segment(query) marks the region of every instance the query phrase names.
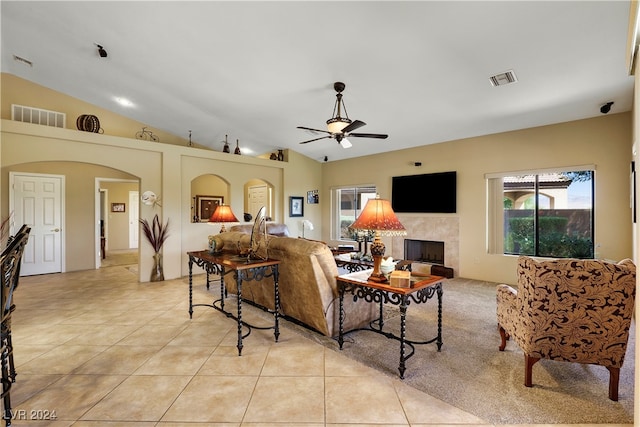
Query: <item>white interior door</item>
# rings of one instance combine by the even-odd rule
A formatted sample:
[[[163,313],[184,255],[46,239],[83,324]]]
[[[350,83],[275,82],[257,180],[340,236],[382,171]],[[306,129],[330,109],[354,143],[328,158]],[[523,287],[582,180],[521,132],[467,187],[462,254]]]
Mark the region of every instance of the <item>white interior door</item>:
[[[139,191],[129,191],[129,249],[138,248],[139,238]]]
[[[266,185],[262,185],[258,186],[250,186],[248,189],[249,212],[255,219],[256,215],[261,207],[265,206],[267,211],[267,216],[271,216],[269,203],[268,202],[268,193]]]
[[[24,223],[31,227],[30,236],[24,252],[21,272],[22,276],[62,272],[63,260],[63,208],[64,176],[35,174],[10,173],[11,190],[13,194],[10,198],[10,209],[13,213],[15,226],[19,228]]]

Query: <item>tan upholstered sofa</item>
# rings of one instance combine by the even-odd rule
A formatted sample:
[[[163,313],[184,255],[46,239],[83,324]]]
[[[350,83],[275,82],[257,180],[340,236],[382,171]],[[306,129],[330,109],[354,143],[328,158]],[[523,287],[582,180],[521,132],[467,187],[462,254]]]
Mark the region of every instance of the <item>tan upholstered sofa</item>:
[[[593,260],[582,260],[570,259],[539,261],[522,255],[518,260],[518,290],[504,284],[497,287],[497,314],[501,343],[499,349],[504,351],[507,339],[513,337],[517,345],[523,350],[525,359],[525,386],[532,387],[532,366],[542,358],[586,364],[594,364],[606,367],[610,371],[609,390],[609,399],[618,400],[619,373],[625,357],[631,321],[634,308],[636,267],[629,258],[618,263]]]
[[[267,236],[267,257],[282,261],[279,267],[279,286],[281,313],[298,321],[326,336],[335,337],[339,332],[339,302],[336,278],[338,271],[332,252],[327,245],[320,242],[300,238]],[[345,331],[355,329],[364,326],[377,317],[377,306],[361,300],[354,302],[352,298],[345,298]],[[266,283],[254,282],[243,282],[242,294],[243,298],[270,309],[274,308],[274,294],[272,284],[272,278],[264,279]],[[237,251],[239,246],[249,248],[250,234],[237,231],[229,231],[219,235],[224,241],[224,250]],[[236,282],[228,275],[224,280],[230,293],[237,292]],[[261,245],[259,252],[264,253],[265,245]]]
[[[267,234],[278,236],[290,236],[289,230],[287,225],[282,223],[276,223],[266,222],[266,228]],[[241,224],[230,227],[229,231],[236,231],[245,233],[249,234],[252,232],[253,224]]]

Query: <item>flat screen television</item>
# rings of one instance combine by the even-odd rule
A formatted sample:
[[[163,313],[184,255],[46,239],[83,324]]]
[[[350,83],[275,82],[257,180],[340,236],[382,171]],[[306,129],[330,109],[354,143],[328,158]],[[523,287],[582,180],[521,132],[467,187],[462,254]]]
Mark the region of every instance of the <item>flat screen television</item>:
[[[455,171],[392,177],[392,195],[391,199],[392,207],[395,212],[406,213],[456,213],[457,189],[457,175]]]

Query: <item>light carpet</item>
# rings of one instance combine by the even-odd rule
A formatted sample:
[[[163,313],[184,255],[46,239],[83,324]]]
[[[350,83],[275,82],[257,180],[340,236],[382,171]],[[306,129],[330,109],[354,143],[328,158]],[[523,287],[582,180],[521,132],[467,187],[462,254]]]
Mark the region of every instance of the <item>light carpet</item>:
[[[533,388],[524,387],[524,359],[522,351],[510,340],[504,352],[497,351],[500,341],[496,320],[495,283],[456,278],[445,281],[443,300],[443,345],[440,353],[434,344],[416,346],[416,352],[407,362],[404,382],[437,398],[495,424],[592,424],[596,423],[633,424],[635,324],[633,325],[627,354],[620,375],[619,402],[608,400],[608,371],[605,367],[544,360],[539,361],[533,368]],[[288,322],[283,322],[285,326],[388,375],[398,376],[399,342],[369,331],[357,331],[347,334],[343,350],[339,350],[337,341]],[[410,304],[407,317],[407,338],[419,341],[433,338],[436,334],[437,304],[435,298],[424,304]],[[393,314],[385,323],[385,329],[399,331],[399,316]]]

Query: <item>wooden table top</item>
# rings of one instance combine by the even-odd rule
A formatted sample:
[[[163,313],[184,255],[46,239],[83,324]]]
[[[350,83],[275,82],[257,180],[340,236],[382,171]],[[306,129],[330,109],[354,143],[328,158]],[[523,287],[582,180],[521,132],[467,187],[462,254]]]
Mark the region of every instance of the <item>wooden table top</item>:
[[[371,269],[337,276],[337,280],[361,286],[365,286],[384,291],[407,295],[428,287],[445,280],[445,277],[432,275],[411,275],[411,287],[407,288],[397,287],[392,286],[388,283],[380,283],[367,280],[373,270]]]
[[[241,256],[237,254],[229,252],[222,252],[214,254],[210,254],[208,250],[203,250],[199,251],[192,251],[188,252],[188,255],[201,259],[205,261],[220,265],[234,269],[239,270],[276,265],[280,264],[281,260],[269,259],[264,260],[260,259],[254,259],[248,260],[246,256]]]

